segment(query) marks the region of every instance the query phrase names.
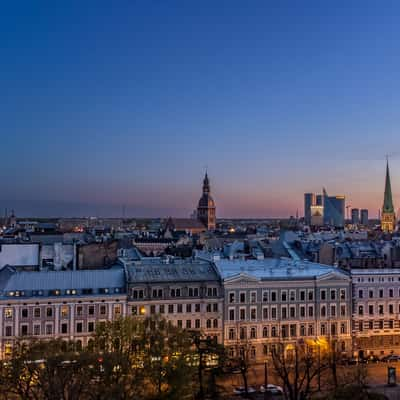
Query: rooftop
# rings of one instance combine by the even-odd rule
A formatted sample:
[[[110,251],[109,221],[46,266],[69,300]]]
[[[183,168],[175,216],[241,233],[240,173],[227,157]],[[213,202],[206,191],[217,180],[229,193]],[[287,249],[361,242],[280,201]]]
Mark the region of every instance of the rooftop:
[[[298,279],[312,279],[332,273],[346,274],[345,272],[333,266],[326,265],[304,261],[295,261],[287,259],[268,258],[261,260],[227,260],[225,259],[214,261],[223,279],[227,279],[242,274],[246,274],[262,280],[275,280]]]

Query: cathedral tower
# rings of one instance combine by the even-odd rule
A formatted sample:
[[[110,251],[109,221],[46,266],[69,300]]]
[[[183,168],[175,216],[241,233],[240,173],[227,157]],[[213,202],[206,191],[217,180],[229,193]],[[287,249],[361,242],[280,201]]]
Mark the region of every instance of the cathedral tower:
[[[202,196],[199,201],[197,209],[197,219],[205,225],[208,230],[215,230],[216,226],[216,210],[215,203],[210,193],[210,185],[208,176],[206,172],[203,182],[203,192]]]
[[[382,231],[387,232],[393,232],[395,228],[396,224],[396,218],[394,210],[392,195],[390,177],[388,161],[387,160],[385,185],[384,200],[381,215],[381,227]]]

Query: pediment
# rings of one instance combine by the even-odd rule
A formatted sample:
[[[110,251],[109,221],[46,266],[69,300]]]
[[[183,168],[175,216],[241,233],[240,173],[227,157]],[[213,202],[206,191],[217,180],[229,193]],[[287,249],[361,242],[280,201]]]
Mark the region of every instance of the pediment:
[[[236,284],[259,283],[259,279],[247,274],[242,272],[224,279],[224,282],[227,284],[235,283]]]
[[[331,272],[328,273],[320,276],[317,280],[320,281],[350,281],[350,277],[344,273],[331,271]]]

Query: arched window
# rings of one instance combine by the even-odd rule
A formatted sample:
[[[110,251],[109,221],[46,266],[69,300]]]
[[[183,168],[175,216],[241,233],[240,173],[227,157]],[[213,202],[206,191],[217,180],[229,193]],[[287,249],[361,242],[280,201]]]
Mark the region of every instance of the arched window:
[[[257,335],[256,332],[256,328],[254,327],[252,327],[250,331],[250,337],[251,339],[255,339]]]
[[[263,337],[266,338],[268,337],[268,327],[264,326],[266,327],[263,327]]]
[[[210,329],[212,325],[211,320],[212,319],[208,319],[206,322],[206,326],[209,330]]]

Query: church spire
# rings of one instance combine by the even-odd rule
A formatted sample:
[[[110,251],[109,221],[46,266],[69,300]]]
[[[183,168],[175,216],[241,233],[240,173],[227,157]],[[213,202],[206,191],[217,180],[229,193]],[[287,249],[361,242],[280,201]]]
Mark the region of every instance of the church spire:
[[[381,227],[382,231],[387,232],[394,232],[396,225],[396,216],[394,210],[392,195],[389,168],[388,160],[387,158],[386,171],[385,188],[383,205],[381,213]]]
[[[206,170],[205,176],[203,182],[203,193],[210,193],[210,185],[208,175]]]
[[[382,212],[390,213],[394,213],[394,209],[392,197],[392,193],[391,186],[389,169],[388,158],[387,160],[386,171],[385,188],[384,197],[384,201],[383,205]]]

